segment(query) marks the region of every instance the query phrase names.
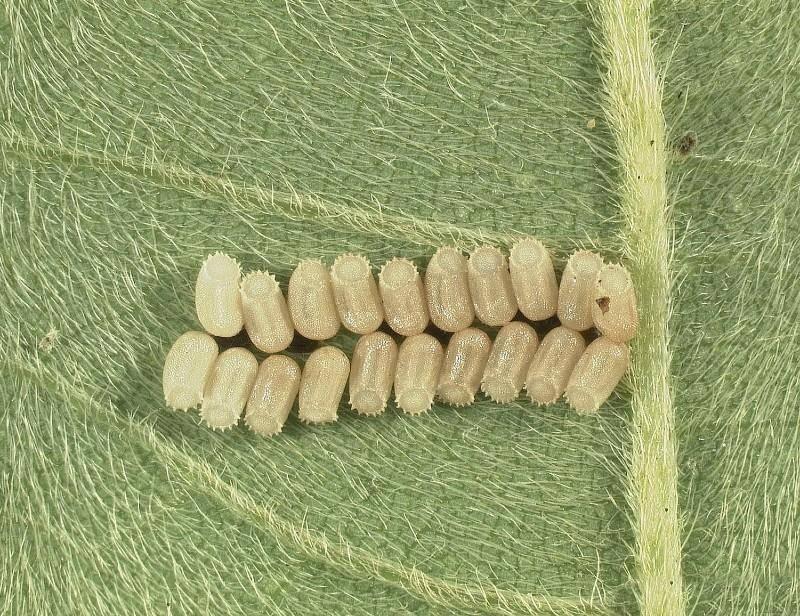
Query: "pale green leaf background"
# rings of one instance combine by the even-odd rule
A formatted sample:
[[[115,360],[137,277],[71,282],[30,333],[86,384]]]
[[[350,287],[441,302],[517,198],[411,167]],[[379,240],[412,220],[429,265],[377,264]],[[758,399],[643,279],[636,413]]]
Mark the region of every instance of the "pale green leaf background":
[[[15,614],[347,614],[602,613],[796,615],[800,529],[800,382],[799,187],[800,11],[794,2],[655,2],[616,1],[244,3],[7,0],[0,13],[0,333],[3,351],[0,417],[0,612]],[[304,427],[292,416],[280,438],[263,439],[241,428],[218,435],[200,425],[196,416],[164,408],[159,377],[164,354],[178,334],[195,327],[193,280],[205,254],[224,249],[250,268],[268,268],[284,284],[297,260],[357,250],[376,264],[401,254],[423,266],[439,244],[509,246],[519,234],[534,234],[552,248],[559,264],[578,245],[630,265],[649,313],[634,356],[642,361],[596,417],[580,418],[563,404],[540,410],[523,401],[501,407],[485,401],[461,410],[438,406],[427,416],[357,417],[343,406],[338,424]],[[677,466],[646,439],[643,451],[677,475],[678,508],[664,513],[664,524],[680,524],[682,579],[659,578],[660,539],[650,546],[634,508],[638,497],[676,491],[656,476],[639,492],[630,464],[640,401],[657,400],[646,381],[663,367],[672,395],[652,408],[677,448]],[[647,28],[663,93],[627,131],[626,98],[617,99],[608,66],[635,76],[651,47],[636,47],[636,19]],[[653,156],[667,172],[642,179],[625,147],[665,117],[666,138]],[[636,184],[666,189],[666,208],[643,210],[652,232],[671,241],[667,252],[650,251],[637,233]],[[654,556],[656,574],[646,582],[635,545]],[[685,156],[675,146],[691,131],[697,146]],[[650,582],[665,587],[663,604],[644,593]],[[343,332],[332,343],[350,351],[356,337]],[[312,347],[292,347],[301,360]]]

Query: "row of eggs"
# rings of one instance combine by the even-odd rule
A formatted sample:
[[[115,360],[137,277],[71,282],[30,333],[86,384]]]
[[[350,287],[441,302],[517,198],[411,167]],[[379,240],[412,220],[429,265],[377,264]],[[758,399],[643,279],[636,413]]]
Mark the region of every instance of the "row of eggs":
[[[476,318],[487,326],[501,326],[511,321],[519,311],[531,321],[542,321],[557,315],[562,325],[579,332],[595,326],[600,333],[622,343],[633,337],[638,323],[635,294],[629,273],[620,265],[603,263],[601,256],[589,251],[576,251],[568,260],[559,286],[549,251],[536,239],[526,238],[514,243],[508,260],[499,249],[486,246],[476,249],[467,259],[456,247],[441,247],[430,260],[423,278],[412,261],[396,257],[382,266],[376,283],[368,260],[361,255],[341,254],[329,269],[318,260],[301,261],[290,276],[286,297],[272,274],[259,271],[250,273],[242,279],[238,262],[221,252],[210,256],[202,265],[195,287],[197,317],[206,331],[215,336],[234,336],[244,327],[257,348],[268,353],[283,351],[292,342],[295,331],[312,340],[332,339],[342,326],[360,336],[377,330],[384,321],[399,335],[409,336],[423,332],[430,322],[444,332],[455,332],[471,326]]]
[[[184,410],[201,404],[201,416],[209,426],[222,429],[235,425],[244,411],[246,424],[266,436],[279,432],[297,398],[300,420],[314,424],[334,421],[348,380],[350,407],[364,415],[383,413],[393,388],[398,408],[412,415],[429,410],[435,397],[447,404],[462,406],[472,403],[479,388],[495,402],[511,402],[524,386],[533,402],[550,405],[564,393],[570,405],[581,413],[595,412],[615,388],[630,363],[627,343],[638,327],[635,295],[628,271],[618,265],[605,265],[597,254],[582,250],[571,255],[558,286],[551,256],[538,240],[525,237],[512,246],[509,260],[496,248],[480,247],[467,258],[453,247],[439,248],[429,263],[423,279],[411,261],[394,258],[382,267],[376,283],[366,258],[349,254],[338,257],[330,269],[314,259],[301,262],[291,276],[286,297],[272,274],[254,271],[243,278],[237,261],[221,253],[212,254],[202,265],[196,284],[196,311],[207,333],[230,337],[245,329],[256,348],[271,354],[287,349],[296,331],[313,341],[334,337],[342,325],[362,336],[354,348],[352,362],[337,347],[324,346],[311,353],[303,369],[287,355],[270,355],[260,365],[247,348],[232,348],[220,354],[216,341],[204,332],[187,332],[175,342],[165,361],[163,386],[167,405]],[[530,324],[513,320],[518,310],[530,320],[545,320],[557,315],[561,323],[540,340]],[[445,332],[454,332],[445,350],[436,338],[423,332],[430,322]],[[471,327],[476,317],[485,325],[502,326],[493,341],[484,331]],[[405,338],[399,346],[391,336],[376,329],[384,322]],[[584,331],[594,327],[602,335],[587,346]]]
[[[266,437],[280,432],[297,398],[300,421],[308,423],[336,422],[341,399],[349,382],[349,406],[361,415],[378,415],[384,411],[393,389],[397,407],[414,416],[430,409],[435,397],[452,406],[471,405],[479,388],[493,401],[505,404],[516,399],[524,386],[531,400],[542,405],[552,404],[564,393],[569,404],[580,413],[593,413],[609,397],[629,366],[628,345],[600,336],[587,346],[582,334],[560,325],[546,334],[540,342],[535,330],[528,323],[512,321],[501,328],[493,341],[483,330],[469,327],[453,334],[445,350],[436,338],[424,332],[405,338],[399,346],[389,334],[378,331],[360,337],[353,351],[352,362],[340,348],[324,345],[310,354],[302,370],[295,360],[283,354],[270,355],[259,365],[254,355],[243,347],[233,347],[220,354],[215,339],[203,332],[191,331],[180,336],[168,353],[163,372],[164,395],[168,406],[182,411],[200,405],[200,414],[206,425],[219,430],[235,426],[245,410],[245,424]]]

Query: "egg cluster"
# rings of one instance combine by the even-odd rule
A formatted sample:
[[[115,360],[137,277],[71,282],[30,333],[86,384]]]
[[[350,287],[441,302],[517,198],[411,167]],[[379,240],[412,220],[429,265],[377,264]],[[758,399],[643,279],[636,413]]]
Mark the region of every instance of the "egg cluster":
[[[211,428],[226,429],[237,424],[243,411],[245,424],[263,436],[279,433],[297,399],[300,421],[318,423],[335,421],[342,396],[349,381],[349,404],[360,415],[382,414],[393,389],[397,406],[409,415],[427,412],[436,397],[447,405],[471,405],[479,389],[497,403],[514,401],[524,386],[532,402],[547,406],[562,397],[579,413],[595,413],[618,384],[629,364],[628,343],[638,326],[635,292],[629,274],[621,265],[607,264],[594,252],[578,251],[569,257],[559,285],[550,254],[538,240],[524,237],[512,246],[508,259],[497,247],[479,247],[467,257],[454,247],[441,247],[431,258],[423,278],[412,261],[398,257],[384,264],[376,280],[366,257],[349,254],[339,256],[329,269],[318,260],[301,261],[291,275],[286,296],[273,275],[258,271],[243,276],[237,261],[220,252],[208,257],[199,271],[195,292],[197,317],[207,333],[192,330],[179,337],[167,355],[162,379],[167,406],[184,411],[199,405],[202,418]],[[321,346],[309,355],[302,370],[295,360],[279,353],[289,347],[296,333],[320,342],[336,335],[341,327],[360,335],[350,358],[335,346]],[[230,337],[245,329],[254,346],[269,355],[262,363],[246,348],[231,348],[221,353],[213,336]],[[557,316],[560,323],[540,339],[529,322],[514,319],[519,312],[529,321],[543,321]],[[426,331],[432,326],[451,335],[446,347]],[[485,325],[500,328],[494,339],[473,325],[476,319]],[[393,336],[377,329],[384,323],[403,339],[399,345]],[[587,345],[588,331],[600,333]]]

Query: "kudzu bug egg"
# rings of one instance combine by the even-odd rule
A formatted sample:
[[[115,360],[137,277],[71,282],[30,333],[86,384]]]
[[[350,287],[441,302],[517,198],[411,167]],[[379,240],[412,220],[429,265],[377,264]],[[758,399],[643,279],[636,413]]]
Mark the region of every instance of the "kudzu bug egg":
[[[444,357],[444,350],[440,342],[431,335],[423,333],[405,339],[400,345],[394,382],[395,399],[398,407],[408,414],[414,415],[426,412],[430,409],[434,398]]]
[[[467,259],[458,249],[451,247],[440,247],[428,263],[424,281],[427,301],[431,320],[437,327],[447,332],[455,332],[470,326],[475,318],[474,310],[469,288]]]
[[[595,413],[611,394],[628,368],[630,357],[629,349],[627,344],[613,341],[605,337],[600,337],[593,341],[584,351],[571,375],[566,389],[565,396],[569,404],[577,411],[582,414]]]
[[[577,251],[570,257],[563,273],[559,290],[557,314],[561,324],[575,331],[583,331],[592,327],[593,323],[592,312],[597,274],[603,264],[602,258],[598,255],[589,251]]]
[[[437,388],[438,397],[448,404],[458,406],[464,406],[472,403],[481,381],[491,348],[491,340],[485,332],[474,328],[468,328],[453,334],[447,347]]]
[[[558,285],[551,257],[549,253],[542,243],[533,238],[523,238],[515,243],[510,251],[509,266],[512,283],[519,309],[525,317],[534,321],[546,320],[556,314],[558,303]]]
[[[185,410],[196,407],[202,402],[205,386],[218,355],[218,346],[215,340],[205,332],[190,331],[181,335],[173,344],[166,357],[163,370],[163,391],[167,406],[177,410]]]
[[[542,405],[548,405],[557,401],[564,392],[570,376],[586,347],[583,336],[579,333],[562,326],[552,330],[545,335],[531,362],[526,379],[526,390],[532,401]]]
[[[374,331],[382,324],[384,317],[383,308],[379,292],[368,260],[360,255],[345,254],[337,257],[330,271],[336,307],[342,323],[348,330],[358,334],[366,334]]]
[[[298,394],[301,377],[301,369],[295,360],[283,355],[272,355],[264,360],[260,366],[246,406],[245,419],[245,424],[255,432],[263,436],[270,436],[280,433]]]
[[[605,336],[612,340],[619,342],[626,342],[633,338],[638,327],[638,314],[635,294],[632,281],[626,269],[620,265],[613,264],[604,266],[598,271],[592,308],[592,314],[595,327]]]
[[[243,348],[233,347],[220,354],[215,362],[206,385],[201,410],[201,417],[209,427],[225,430],[237,424],[247,402],[258,370],[258,362],[251,352]]]
[[[287,296],[287,301],[292,321],[297,331],[303,336],[312,340],[323,340],[331,338],[339,331],[341,324],[336,307],[329,272],[321,262],[316,260],[304,260],[299,263],[290,277]]]
[[[377,415],[383,412],[390,395],[395,372],[398,350],[397,344],[388,334],[381,332],[374,332],[361,337],[353,349],[349,382],[350,405],[357,413],[365,415]]]
[[[522,322],[511,322],[500,329],[493,343],[483,376],[481,386],[482,391],[495,402],[502,403],[508,403],[516,399],[523,386],[529,367],[539,343],[537,334],[531,326]]]
[[[470,255],[468,263],[468,276],[470,293],[472,298],[475,314],[480,321],[487,325],[496,326],[504,325],[513,319],[518,309],[517,301],[513,289],[509,270],[506,258],[501,251],[493,247],[485,246],[477,249]]]
[[[239,263],[227,255],[218,252],[208,257],[202,266],[198,275],[195,288],[195,300],[197,317],[204,329],[212,335],[229,337],[241,332],[244,322],[239,289],[241,274]]]
[[[275,353],[286,349],[292,342],[295,331],[286,300],[274,276],[266,272],[256,271],[245,276],[241,284],[241,299],[244,318],[244,325],[250,339],[257,348],[268,353]]]
[[[407,259],[395,258],[385,264],[379,273],[379,286],[387,324],[397,333],[403,336],[411,336],[423,332],[429,321],[429,316],[424,287],[422,279],[413,263]]]
[[[338,408],[348,379],[350,368],[350,363],[346,355],[339,349],[329,346],[325,346],[318,349],[311,354],[306,362],[302,373],[299,394],[299,420],[309,423],[324,423],[336,421],[338,417]]]

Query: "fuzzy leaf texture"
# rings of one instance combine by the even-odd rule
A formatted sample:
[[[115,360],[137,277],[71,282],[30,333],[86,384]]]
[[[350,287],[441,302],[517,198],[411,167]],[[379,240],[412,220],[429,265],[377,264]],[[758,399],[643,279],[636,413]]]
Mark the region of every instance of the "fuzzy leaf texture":
[[[798,605],[800,502],[799,185],[800,11],[793,0],[727,3],[622,1],[328,3],[148,2],[7,0],[0,12],[0,371],[0,581],[0,612],[18,614],[520,614],[794,614]],[[462,410],[439,406],[423,417],[405,417],[394,409],[374,419],[343,410],[334,426],[306,427],[291,417],[280,438],[263,439],[241,427],[220,435],[198,425],[197,415],[166,411],[159,376],[165,353],[178,334],[195,327],[193,281],[204,255],[221,249],[241,259],[245,269],[269,269],[283,285],[299,259],[360,251],[376,265],[398,255],[425,263],[440,244],[509,246],[520,234],[534,234],[554,250],[560,266],[577,245],[629,265],[641,296],[642,328],[633,346],[633,370],[597,417],[579,417],[562,403],[540,410],[523,400],[502,406],[482,400]],[[333,342],[350,352],[356,337],[342,332]]]

